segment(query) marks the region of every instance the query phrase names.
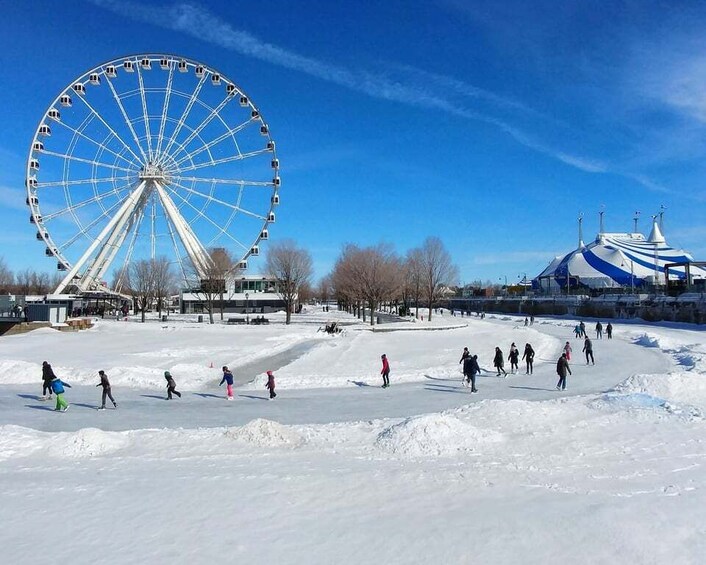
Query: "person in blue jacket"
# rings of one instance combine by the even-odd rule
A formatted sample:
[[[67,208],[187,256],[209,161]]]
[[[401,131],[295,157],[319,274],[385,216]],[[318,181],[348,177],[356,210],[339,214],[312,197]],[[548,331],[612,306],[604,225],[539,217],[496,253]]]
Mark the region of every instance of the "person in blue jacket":
[[[51,390],[55,393],[56,397],[56,404],[55,411],[67,411],[69,406],[64,397],[64,387],[71,388],[71,386],[67,383],[62,381],[56,376],[51,382]]]
[[[225,382],[227,386],[226,388],[227,392],[227,399],[232,402],[233,398],[233,382],[234,382],[232,373],[227,366],[222,366],[223,375],[222,379],[218,386],[221,386]]]

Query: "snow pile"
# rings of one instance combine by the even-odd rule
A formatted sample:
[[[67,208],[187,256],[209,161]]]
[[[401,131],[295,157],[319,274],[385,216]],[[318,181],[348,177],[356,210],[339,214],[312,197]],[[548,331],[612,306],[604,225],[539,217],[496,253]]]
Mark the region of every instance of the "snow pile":
[[[431,414],[418,417],[408,418],[383,430],[378,435],[375,442],[376,447],[385,452],[409,458],[426,457],[447,457],[474,450],[479,443],[496,442],[502,440],[502,434],[489,430],[481,430],[463,422],[454,416],[439,414]]]
[[[288,426],[283,425],[277,422],[261,418],[256,418],[244,426],[230,429],[226,431],[225,435],[229,438],[259,447],[288,447],[293,448],[298,447],[304,443],[304,438]]]
[[[640,393],[664,399],[670,403],[689,404],[706,410],[706,375],[690,372],[677,372],[664,375],[634,375],[617,385],[615,390],[624,394],[635,393]]]
[[[39,382],[41,387],[41,381],[42,375],[41,364],[33,363],[20,360],[4,360],[0,362],[0,383],[5,384],[16,384],[32,382]]]
[[[13,458],[26,456],[42,448],[44,444],[42,436],[48,436],[48,434],[30,429],[25,427],[13,425],[5,425],[0,427],[0,461]]]
[[[670,336],[664,335],[660,336],[649,333],[644,333],[633,340],[635,344],[647,347],[658,348],[662,351],[672,356],[678,364],[689,369],[695,368],[698,363],[706,358],[706,352],[703,347],[703,343],[686,343],[682,337]]]
[[[127,447],[131,443],[124,432],[108,432],[95,428],[85,428],[73,433],[64,433],[51,435],[48,453],[53,456],[73,458],[88,458],[111,453]]]

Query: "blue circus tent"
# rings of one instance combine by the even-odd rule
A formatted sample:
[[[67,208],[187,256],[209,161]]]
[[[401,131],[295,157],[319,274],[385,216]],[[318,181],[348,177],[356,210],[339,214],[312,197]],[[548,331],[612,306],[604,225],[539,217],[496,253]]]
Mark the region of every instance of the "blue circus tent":
[[[639,233],[599,233],[594,241],[585,246],[580,239],[578,248],[563,256],[557,256],[551,262],[533,281],[533,289],[548,291],[570,288],[587,287],[591,289],[600,289],[622,287],[632,287],[638,289],[646,285],[665,284],[664,268],[667,263],[693,262],[692,256],[683,250],[670,247],[667,243],[655,219],[648,239]],[[686,279],[686,266],[669,267],[669,281]],[[692,279],[706,279],[706,269],[691,265],[690,272]]]

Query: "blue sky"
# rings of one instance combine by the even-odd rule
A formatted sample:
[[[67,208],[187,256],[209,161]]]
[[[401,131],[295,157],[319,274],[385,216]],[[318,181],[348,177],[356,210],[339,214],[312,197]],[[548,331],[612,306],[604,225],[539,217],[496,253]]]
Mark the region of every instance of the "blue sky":
[[[697,2],[475,2],[462,0],[361,2],[141,2],[83,1],[4,3],[0,34],[4,71],[0,76],[4,112],[0,144],[0,253],[15,271],[28,266],[50,271],[55,268],[35,239],[24,202],[24,167],[34,130],[53,98],[75,78],[105,60],[142,52],[171,52],[198,60],[223,72],[246,90],[267,118],[281,161],[282,201],[270,238],[291,237],[313,253],[317,277],[329,271],[343,243],[393,243],[401,253],[432,235],[441,236],[460,268],[462,282],[536,275],[555,255],[569,250],[576,243],[576,216],[584,213],[585,239],[591,239],[598,228],[598,210],[604,206],[608,231],[628,231],[634,211],[642,211],[641,230],[648,233],[650,216],[666,205],[665,234],[670,244],[686,248],[698,259],[706,258],[706,225],[704,221],[706,150],[706,7]]]

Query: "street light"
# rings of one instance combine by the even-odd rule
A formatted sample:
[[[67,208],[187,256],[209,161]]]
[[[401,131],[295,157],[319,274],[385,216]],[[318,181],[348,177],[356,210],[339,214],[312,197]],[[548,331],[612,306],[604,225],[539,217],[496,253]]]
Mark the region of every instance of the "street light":
[[[249,325],[249,306],[248,308],[249,300],[249,293],[247,292],[245,293],[246,303],[246,324]]]

